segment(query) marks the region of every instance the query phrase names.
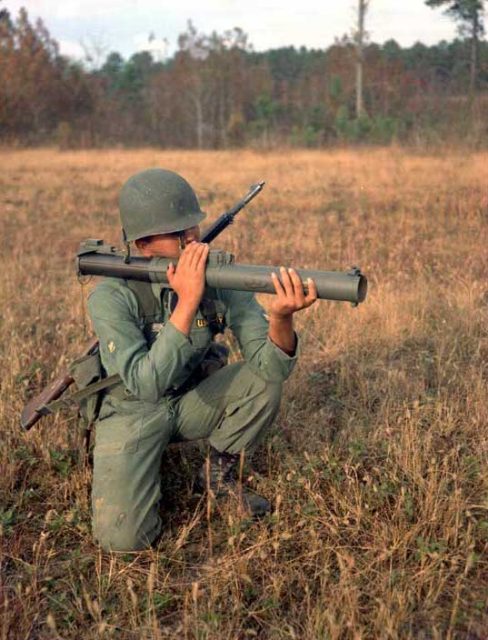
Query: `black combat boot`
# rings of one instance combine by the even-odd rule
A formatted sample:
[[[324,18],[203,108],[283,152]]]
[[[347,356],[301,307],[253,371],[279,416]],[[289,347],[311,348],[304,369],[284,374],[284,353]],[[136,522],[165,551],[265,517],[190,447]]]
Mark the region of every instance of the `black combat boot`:
[[[240,461],[240,455],[220,452],[212,447],[210,447],[209,459],[205,461],[198,474],[197,481],[197,487],[201,492],[210,489],[217,499],[232,495],[239,499],[245,511],[250,515],[254,517],[261,517],[271,512],[271,505],[268,500],[249,489],[242,486],[238,479],[238,469]]]

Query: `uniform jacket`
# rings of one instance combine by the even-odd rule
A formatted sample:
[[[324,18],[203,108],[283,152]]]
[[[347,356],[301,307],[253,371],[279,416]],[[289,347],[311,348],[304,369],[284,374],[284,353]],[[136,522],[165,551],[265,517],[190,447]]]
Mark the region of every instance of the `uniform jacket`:
[[[152,319],[150,325],[141,315],[137,298],[124,279],[106,278],[95,287],[88,300],[88,310],[96,333],[99,339],[102,363],[108,375],[119,373],[127,391],[143,402],[156,403],[164,397],[175,394],[186,383],[203,359],[212,339],[212,333],[201,311],[197,312],[189,338],[181,332],[170,321],[170,303],[160,284],[152,284],[153,294],[161,300],[160,315]],[[268,322],[263,310],[252,293],[227,290],[207,289],[205,296],[214,300],[217,313],[224,317],[226,325],[236,337],[244,358],[252,369],[264,380],[282,382],[291,374],[297,358],[299,346],[293,356],[287,355],[268,338]]]

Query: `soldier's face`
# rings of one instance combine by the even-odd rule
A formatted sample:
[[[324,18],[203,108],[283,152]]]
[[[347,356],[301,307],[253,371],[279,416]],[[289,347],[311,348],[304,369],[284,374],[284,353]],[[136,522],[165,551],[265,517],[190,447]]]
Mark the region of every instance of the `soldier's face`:
[[[155,257],[178,258],[181,252],[186,245],[193,241],[199,241],[200,237],[200,228],[198,225],[182,232],[166,234],[162,234],[151,236],[142,240],[137,240],[136,245],[143,256],[148,257]]]

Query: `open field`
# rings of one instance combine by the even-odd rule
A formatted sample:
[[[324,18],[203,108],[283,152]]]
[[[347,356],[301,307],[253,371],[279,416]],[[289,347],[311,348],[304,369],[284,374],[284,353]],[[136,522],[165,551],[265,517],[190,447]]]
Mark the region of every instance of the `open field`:
[[[1,310],[0,455],[0,639],[97,638],[274,639],[318,640],[488,638],[488,275],[488,154],[415,156],[398,149],[324,152],[159,152],[154,150],[82,152],[0,151]],[[368,300],[356,310],[345,303],[321,302],[296,317],[303,344],[301,360],[287,386],[281,414],[266,444],[255,456],[253,482],[276,506],[267,522],[241,522],[231,510],[208,517],[208,508],[192,495],[192,478],[201,458],[197,444],[171,450],[164,456],[164,533],[157,549],[130,556],[102,554],[90,538],[89,469],[77,460],[77,420],[73,414],[57,415],[25,435],[17,424],[24,398],[38,390],[79,351],[90,335],[84,304],[90,285],[79,287],[72,261],[79,240],[92,236],[119,242],[116,191],[131,172],[157,165],[180,171],[195,187],[212,220],[259,179],[267,180],[267,188],[217,243],[243,261],[342,270],[358,263],[371,280]]]

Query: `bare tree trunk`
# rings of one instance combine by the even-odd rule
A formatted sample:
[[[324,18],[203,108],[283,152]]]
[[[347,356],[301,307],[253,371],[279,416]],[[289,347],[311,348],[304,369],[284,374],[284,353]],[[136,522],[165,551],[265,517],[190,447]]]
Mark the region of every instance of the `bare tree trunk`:
[[[220,143],[221,147],[226,148],[227,146],[226,116],[225,109],[225,94],[224,96],[225,89],[221,86],[219,94],[219,113]]]
[[[358,24],[356,36],[356,111],[356,117],[360,118],[364,111],[363,86],[363,74],[364,52],[365,30],[365,18],[369,3],[369,0],[358,0]]]
[[[473,15],[471,43],[470,77],[470,95],[474,96],[476,90],[477,78],[478,56],[478,48],[479,26],[479,14],[477,10],[474,10]]]
[[[191,95],[195,106],[196,126],[197,148],[202,150],[203,146],[203,114],[202,99],[199,91],[197,91]]]

